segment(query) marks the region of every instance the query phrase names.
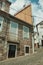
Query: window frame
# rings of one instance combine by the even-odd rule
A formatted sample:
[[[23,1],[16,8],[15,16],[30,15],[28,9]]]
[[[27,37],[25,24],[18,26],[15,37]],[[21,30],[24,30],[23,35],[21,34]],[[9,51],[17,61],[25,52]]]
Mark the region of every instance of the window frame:
[[[2,2],[0,0],[0,10],[2,6]]]
[[[16,35],[16,38],[15,36],[13,37],[18,39],[18,23],[14,22],[15,21],[10,21],[10,26],[9,30],[10,28],[9,32],[12,34]],[[17,24],[16,34],[11,31],[11,29],[14,29],[11,25],[12,22]]]
[[[29,27],[25,26],[23,26],[23,39],[29,39]],[[28,37],[24,38],[25,37],[24,34],[24,27],[28,28]]]
[[[5,2],[2,2],[0,3],[1,5],[0,9],[4,11],[5,9]]]
[[[0,33],[2,30],[3,25],[4,17],[0,16],[3,20],[0,22],[1,26],[0,29]]]
[[[30,45],[24,45],[24,52],[25,56],[30,54],[30,49]],[[26,51],[26,47],[28,47],[29,48],[29,52],[27,54]]]

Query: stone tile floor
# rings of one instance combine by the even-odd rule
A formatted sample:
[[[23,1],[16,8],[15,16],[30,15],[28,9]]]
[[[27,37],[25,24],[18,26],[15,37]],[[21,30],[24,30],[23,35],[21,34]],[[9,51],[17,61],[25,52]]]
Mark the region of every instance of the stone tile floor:
[[[17,58],[8,59],[4,61],[0,61],[0,65],[43,65],[43,48],[39,48],[38,50],[37,48],[37,53],[30,55],[26,56],[22,56]]]

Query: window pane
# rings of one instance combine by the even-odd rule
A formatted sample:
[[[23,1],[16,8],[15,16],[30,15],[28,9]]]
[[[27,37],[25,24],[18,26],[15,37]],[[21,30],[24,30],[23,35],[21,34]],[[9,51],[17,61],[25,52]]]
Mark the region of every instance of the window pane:
[[[3,20],[3,17],[0,16],[0,24]]]
[[[17,38],[18,36],[18,24],[14,22],[11,21],[10,28],[10,36],[13,38]]]
[[[0,10],[2,5],[1,1],[0,0]]]
[[[2,29],[2,25],[4,18],[0,16],[0,32]]]
[[[29,28],[25,26],[23,26],[23,38],[28,39],[29,37]]]
[[[18,24],[14,22],[11,22],[11,32],[18,34]]]
[[[29,28],[24,26],[24,32],[29,32]]]
[[[5,2],[2,2],[2,8],[0,9],[5,10]]]
[[[11,22],[11,27],[13,28],[17,28],[17,23]]]

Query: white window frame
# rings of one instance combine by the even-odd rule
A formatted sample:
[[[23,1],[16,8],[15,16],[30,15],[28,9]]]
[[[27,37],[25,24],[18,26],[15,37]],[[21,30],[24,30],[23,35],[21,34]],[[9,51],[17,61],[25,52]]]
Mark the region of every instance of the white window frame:
[[[13,37],[16,39],[17,38],[18,40],[18,27],[18,23],[11,21],[10,22],[10,28],[9,32],[12,33],[13,33],[11,30],[12,29],[14,28],[11,26],[11,24],[12,22],[17,24],[17,29],[16,34],[14,33],[16,35],[17,37]]]
[[[29,28],[25,26],[23,26],[23,39],[29,39]],[[28,38],[24,38],[24,27],[28,28]]]

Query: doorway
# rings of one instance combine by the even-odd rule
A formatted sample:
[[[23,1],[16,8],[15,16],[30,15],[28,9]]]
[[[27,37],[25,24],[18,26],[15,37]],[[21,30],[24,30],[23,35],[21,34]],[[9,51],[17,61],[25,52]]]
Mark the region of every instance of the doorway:
[[[9,45],[8,57],[8,58],[12,58],[15,57],[16,53],[16,45]]]
[[[42,41],[42,47],[43,45],[43,39]]]

